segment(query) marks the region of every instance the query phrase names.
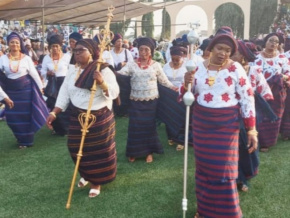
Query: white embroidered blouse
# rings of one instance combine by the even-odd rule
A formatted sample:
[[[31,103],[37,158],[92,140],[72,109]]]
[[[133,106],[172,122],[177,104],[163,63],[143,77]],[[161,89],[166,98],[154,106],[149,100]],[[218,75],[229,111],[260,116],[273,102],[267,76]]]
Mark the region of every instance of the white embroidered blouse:
[[[253,91],[257,91],[265,100],[274,100],[272,92],[262,72],[262,68],[258,66],[251,66],[248,75],[248,77],[250,81],[251,86],[253,89]]]
[[[163,70],[166,75],[167,76],[169,80],[174,86],[179,87],[181,86],[184,80],[184,75],[187,71],[184,64],[179,68],[177,69],[175,69],[171,67],[169,62],[163,66]]]
[[[126,64],[118,73],[124,75],[131,76],[131,82],[130,80],[131,88],[130,99],[137,101],[146,101],[153,100],[159,97],[157,82],[158,82],[162,85],[172,89],[176,88],[168,79],[163,70],[159,62],[155,62],[146,69],[141,69],[136,62],[132,61]]]
[[[271,58],[264,58],[260,53],[258,56],[257,54],[257,58],[254,63],[254,64],[259,66],[262,68],[265,79],[268,80],[275,75],[280,74],[282,74],[290,76],[290,66],[289,61],[285,55],[283,54],[279,54],[275,57]]]
[[[69,65],[69,71],[60,89],[55,106],[61,108],[64,112],[71,101],[73,105],[79,108],[84,109],[88,109],[89,100],[91,91],[90,90],[76,87],[75,85],[78,75],[79,68],[76,68],[75,65]],[[94,98],[91,110],[97,110],[107,106],[111,111],[112,107],[112,103],[113,99],[117,98],[119,94],[119,87],[114,74],[109,68],[105,68],[101,71],[104,81],[107,83],[109,96],[107,97],[100,87],[97,86],[97,89]]]
[[[6,76],[7,78],[12,79],[17,79],[25,75],[29,74],[33,79],[36,83],[40,90],[43,88],[43,84],[37,71],[30,57],[26,55],[20,60],[18,70],[17,72],[12,72],[10,69],[10,64],[9,59],[7,55],[3,55],[0,59],[0,68]],[[0,88],[0,100],[4,100],[3,99],[8,97],[1,87]],[[18,65],[18,61],[11,61],[11,65],[13,66],[17,66]]]
[[[254,99],[253,90],[249,81],[246,73],[242,66],[239,63],[235,62],[228,68],[220,71],[208,71],[202,62],[198,64],[198,69],[195,74],[195,78],[193,90],[196,97],[196,101],[201,105],[205,107],[216,108],[230,107],[239,104],[241,105],[241,110],[244,121],[246,127],[255,127],[255,103]],[[215,77],[215,82],[211,87],[209,84],[209,77]]]

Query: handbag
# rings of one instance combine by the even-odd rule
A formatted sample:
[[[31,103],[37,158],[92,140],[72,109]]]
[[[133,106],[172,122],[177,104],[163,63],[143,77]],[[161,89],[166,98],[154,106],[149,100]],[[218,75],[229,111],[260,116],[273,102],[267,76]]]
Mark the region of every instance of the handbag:
[[[47,85],[44,90],[44,94],[46,97],[50,97],[57,98],[58,93],[57,84],[57,80],[56,76],[48,76],[48,81]]]

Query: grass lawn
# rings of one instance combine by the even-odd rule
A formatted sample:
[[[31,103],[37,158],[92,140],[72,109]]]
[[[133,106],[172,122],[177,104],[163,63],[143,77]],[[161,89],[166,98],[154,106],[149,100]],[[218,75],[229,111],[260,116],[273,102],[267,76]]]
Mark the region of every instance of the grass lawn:
[[[116,118],[116,136],[118,159],[118,170],[115,182],[102,186],[101,195],[93,199],[88,198],[89,186],[82,189],[75,187],[70,210],[65,209],[69,190],[74,168],[74,164],[70,158],[66,145],[66,137],[52,136],[47,128],[43,127],[37,134],[35,138],[35,144],[33,148],[21,150],[17,148],[16,140],[4,121],[0,121],[0,218],[7,218],[60,218],[64,217],[83,218],[89,217],[104,218],[176,218],[182,217],[183,180],[183,151],[177,153],[174,146],[168,146],[164,125],[157,127],[165,150],[164,155],[154,155],[154,162],[150,164],[145,164],[145,158],[138,160],[134,163],[129,163],[125,155],[128,118]],[[251,181],[251,186],[249,192],[240,194],[241,207],[245,218],[290,218],[290,184],[290,141],[286,142],[279,141],[277,145],[268,152],[260,154],[261,163],[259,175]],[[193,217],[196,209],[194,174],[194,166],[193,149],[189,148],[188,188],[188,206],[187,217]]]

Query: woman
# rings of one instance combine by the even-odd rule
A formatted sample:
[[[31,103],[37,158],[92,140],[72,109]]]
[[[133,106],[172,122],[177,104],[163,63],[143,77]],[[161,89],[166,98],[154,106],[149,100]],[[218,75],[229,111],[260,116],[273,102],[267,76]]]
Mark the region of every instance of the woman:
[[[238,62],[242,65],[246,72],[252,88],[255,93],[256,98],[255,105],[257,117],[259,113],[260,114],[267,108],[269,108],[267,101],[273,100],[273,96],[270,88],[267,82],[262,73],[262,68],[258,66],[250,66],[248,62],[254,62],[256,58],[255,54],[251,51],[249,47],[253,47],[248,43],[248,44],[241,40],[238,40],[238,49],[231,59]],[[248,191],[248,180],[252,178],[257,175],[258,171],[259,162],[258,155],[258,150],[250,153],[247,144],[247,138],[246,131],[244,127],[243,123],[241,123],[241,127],[239,141],[239,173],[237,181],[238,187],[240,190],[245,192]],[[258,96],[256,95],[261,95],[262,99]],[[261,104],[261,100],[265,101]],[[257,124],[260,121],[257,119]]]
[[[231,60],[230,56],[236,52],[236,43],[230,28],[226,27],[224,32],[219,30],[209,44],[208,49],[212,54],[210,58],[199,64],[196,72],[187,72],[184,79],[185,83],[181,90],[184,94],[189,83],[193,83],[193,91],[196,97],[196,101],[193,107],[193,141],[195,153],[196,173],[195,171],[197,206],[197,213],[195,217],[211,217],[240,218],[242,214],[240,209],[236,181],[238,174],[238,150],[239,124],[240,110],[247,130],[249,151],[251,152],[257,149],[257,132],[255,129],[255,113],[253,92],[247,77],[246,73],[240,64]]]
[[[43,60],[42,65],[41,73],[42,77],[48,79],[47,87],[48,89],[55,81],[56,87],[53,93],[46,92],[47,89],[44,92],[47,98],[46,102],[49,109],[53,109],[55,105],[56,99],[60,88],[64,80],[64,79],[68,72],[68,67],[70,62],[70,58],[71,58],[69,54],[63,54],[62,49],[62,45],[63,41],[62,36],[58,35],[54,35],[49,38],[48,42],[49,44],[50,54],[46,55]],[[67,134],[68,129],[68,112],[64,112],[59,115],[57,119],[53,123],[53,130],[52,134],[64,136]]]
[[[80,40],[84,38],[82,36],[81,34],[77,32],[74,32],[70,34],[69,37],[69,44],[71,52],[67,52],[69,53],[71,57],[70,62],[70,64],[74,64],[72,65],[76,64],[75,59],[73,55],[72,51],[75,47],[76,43]]]
[[[99,57],[97,43],[90,39],[82,39],[76,43],[76,47],[73,51],[77,65],[70,65],[68,74],[61,88],[54,108],[47,119],[47,123],[48,127],[52,128],[52,124],[58,115],[68,107],[71,101],[71,108],[68,138],[68,149],[73,160],[75,163],[82,136],[81,127],[78,118],[79,114],[85,113],[88,108],[93,80],[97,81],[97,90],[94,97],[91,112],[96,118],[96,122],[91,126],[87,134],[84,142],[83,155],[80,163],[79,170],[81,177],[78,187],[83,187],[90,182],[91,186],[89,197],[95,197],[100,194],[101,185],[108,183],[114,180],[116,175],[116,160],[115,137],[115,125],[114,116],[112,110],[112,100],[116,98],[119,93],[119,88],[114,73],[105,65],[101,68],[101,72],[96,71],[97,60]]]
[[[18,146],[21,149],[33,146],[35,133],[42,127],[45,122],[45,117],[49,114],[42,96],[43,85],[41,80],[31,59],[26,53],[22,39],[17,33],[13,32],[7,37],[10,54],[4,55],[0,58],[0,69],[4,72],[0,76],[0,100],[4,100],[6,104],[5,114],[8,125],[13,132],[17,140]]]
[[[170,49],[171,61],[165,64],[163,68],[163,70],[169,80],[174,86],[179,87],[183,84],[184,79],[184,75],[187,71],[185,65],[184,57],[186,57],[187,53],[187,49],[181,46],[172,46]],[[174,143],[172,139],[173,139],[173,137],[170,132],[169,128],[166,125],[166,130],[168,138],[168,141],[169,145],[173,145]],[[184,145],[180,144],[178,144],[176,148],[177,152],[184,149]]]
[[[269,85],[274,96],[274,100],[269,102],[270,106],[276,114],[279,120],[275,122],[271,122],[267,117],[262,116],[262,122],[258,124],[259,135],[260,151],[264,152],[268,151],[268,149],[276,144],[278,138],[281,121],[285,106],[286,90],[285,85],[289,86],[290,82],[289,79],[290,71],[290,67],[288,59],[286,58],[284,54],[280,54],[277,49],[279,44],[283,43],[283,39],[275,33],[269,33],[264,39],[264,48],[262,52],[258,55],[254,63],[262,68],[263,74]]]
[[[117,33],[116,35],[115,33],[113,40],[111,41],[114,46],[110,51],[111,54],[113,58],[114,63],[114,67],[116,71],[118,71],[123,68],[126,64],[126,63],[130,61],[130,62],[133,61],[133,58],[130,51],[128,49],[124,48],[123,47],[123,38],[121,34]]]
[[[164,73],[160,64],[152,60],[153,55],[156,44],[152,38],[142,37],[137,39],[139,54],[139,58],[135,61],[128,62],[125,67],[123,67],[119,73],[124,75],[131,76],[131,85],[129,117],[128,137],[126,151],[126,155],[129,159],[130,162],[134,162],[135,158],[146,157],[146,162],[150,164],[153,160],[153,153],[157,153],[160,154],[164,152],[157,133],[156,126],[156,114],[157,102],[159,95],[157,86],[157,82],[174,90],[174,85],[169,81]]]

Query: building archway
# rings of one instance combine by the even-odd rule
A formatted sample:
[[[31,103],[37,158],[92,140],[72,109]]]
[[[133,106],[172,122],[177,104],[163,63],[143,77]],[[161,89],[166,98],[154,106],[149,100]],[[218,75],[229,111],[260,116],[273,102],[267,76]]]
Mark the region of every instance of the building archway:
[[[212,19],[214,15],[215,10],[221,5],[225,3],[234,3],[240,7],[244,14],[244,38],[249,38],[250,20],[250,12],[251,0],[237,0],[233,1],[227,0],[208,0],[204,1],[198,0],[196,1],[183,1],[177,4],[174,4],[166,6],[166,9],[170,15],[172,23],[176,23],[177,16],[181,9],[186,6],[191,5],[195,5],[201,7],[205,12],[207,16],[208,22],[208,35],[212,35],[214,33],[213,22],[211,22]],[[174,39],[176,35],[176,28],[173,26],[171,29],[171,39]]]

